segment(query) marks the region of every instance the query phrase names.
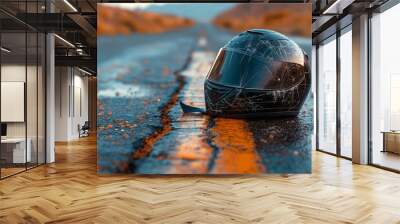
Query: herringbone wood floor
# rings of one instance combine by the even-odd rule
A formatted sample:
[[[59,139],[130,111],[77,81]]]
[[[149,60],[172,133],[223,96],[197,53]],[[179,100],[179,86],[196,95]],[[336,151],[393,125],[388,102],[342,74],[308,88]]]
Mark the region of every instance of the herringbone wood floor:
[[[313,174],[281,176],[276,175],[240,176],[100,176],[96,175],[96,139],[92,137],[67,144],[57,144],[57,163],[40,167],[7,179],[0,181],[0,223],[178,223],[387,223],[400,223],[400,175],[367,166],[352,165],[351,162],[318,152],[313,153]]]

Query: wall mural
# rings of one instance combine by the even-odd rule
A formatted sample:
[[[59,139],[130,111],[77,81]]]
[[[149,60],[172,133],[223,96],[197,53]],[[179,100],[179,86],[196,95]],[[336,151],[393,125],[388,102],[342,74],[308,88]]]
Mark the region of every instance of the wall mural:
[[[225,3],[212,4],[172,3],[104,3],[98,5],[98,130],[97,134],[98,170],[100,174],[130,173],[139,174],[249,174],[272,173],[311,173],[311,136],[313,132],[313,94],[310,90],[311,80],[309,65],[311,50],[311,4]]]

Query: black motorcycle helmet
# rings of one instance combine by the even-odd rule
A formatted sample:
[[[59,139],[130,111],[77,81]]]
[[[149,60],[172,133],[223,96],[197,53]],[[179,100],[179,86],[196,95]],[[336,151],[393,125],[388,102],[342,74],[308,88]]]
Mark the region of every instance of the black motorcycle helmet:
[[[236,36],[224,46],[220,50],[208,74],[204,85],[206,112],[213,116],[238,117],[244,117],[248,118],[257,117],[297,116],[306,98],[311,86],[311,78],[308,57],[298,45],[287,37],[277,32],[263,29],[251,29]],[[183,110],[190,111],[190,106],[182,105]]]

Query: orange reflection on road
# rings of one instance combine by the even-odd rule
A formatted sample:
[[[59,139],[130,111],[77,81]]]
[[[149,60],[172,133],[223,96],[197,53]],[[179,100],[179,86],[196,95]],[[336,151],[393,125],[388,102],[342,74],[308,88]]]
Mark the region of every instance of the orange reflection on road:
[[[215,135],[213,142],[220,149],[216,159],[214,168],[212,172],[217,173],[264,173],[265,169],[261,163],[260,159],[255,149],[255,144],[253,139],[253,135],[248,128],[245,120],[221,118],[215,118],[215,126],[211,129]]]
[[[171,159],[172,163],[168,173],[194,173],[192,174],[201,173],[207,173],[210,159],[212,156],[212,149],[207,143],[207,136],[203,133],[206,128],[207,123],[207,119],[204,119],[204,121],[200,122],[199,126],[203,126],[195,129],[189,130],[190,134],[187,138],[182,138],[179,145],[176,147],[176,151],[174,155]]]

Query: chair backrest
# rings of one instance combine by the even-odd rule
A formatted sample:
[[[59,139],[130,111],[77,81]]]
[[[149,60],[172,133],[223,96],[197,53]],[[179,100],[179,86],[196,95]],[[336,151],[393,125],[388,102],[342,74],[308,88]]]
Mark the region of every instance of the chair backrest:
[[[85,121],[84,125],[82,126],[83,130],[85,127],[85,129],[89,129],[90,128],[90,124],[89,121]]]

